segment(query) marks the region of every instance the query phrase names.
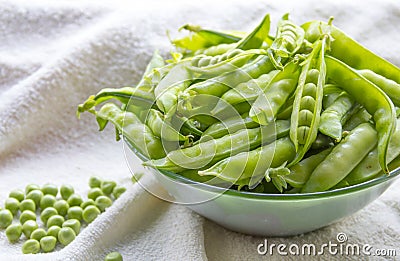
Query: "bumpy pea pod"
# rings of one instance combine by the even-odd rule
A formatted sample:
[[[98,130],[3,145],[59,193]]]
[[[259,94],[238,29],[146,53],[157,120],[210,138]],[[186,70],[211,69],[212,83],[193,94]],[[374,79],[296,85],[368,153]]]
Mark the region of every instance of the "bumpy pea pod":
[[[314,49],[304,62],[298,85],[296,89],[296,93],[291,118],[291,124],[290,137],[296,148],[297,152],[297,156],[288,166],[292,166],[301,160],[317,137],[320,118],[320,115],[322,108],[323,88],[325,84],[326,72],[326,67],[324,57],[326,47],[329,35],[327,33],[324,38],[314,43]]]
[[[336,145],[323,161],[317,166],[304,186],[301,192],[306,193],[324,191],[333,187],[349,174],[352,169],[360,163],[363,159],[373,148],[377,142],[377,133],[373,126],[369,123],[365,123],[360,125],[350,132],[340,143]]]
[[[210,175],[215,176],[220,179],[228,181],[241,186],[250,184],[251,178],[255,179],[259,182],[265,175],[269,168],[277,168],[289,160],[293,159],[295,155],[295,149],[293,144],[287,136],[269,144],[247,152],[243,152],[224,159],[215,164],[209,168],[198,172],[202,176]]]
[[[277,121],[276,125],[272,124],[268,126],[264,126],[259,128],[249,129],[242,129],[231,135],[226,135],[220,138],[199,143],[191,147],[175,150],[168,153],[166,157],[161,159],[148,161],[143,163],[144,166],[148,166],[159,169],[175,172],[180,172],[187,169],[200,169],[213,164],[224,158],[237,154],[241,152],[251,150],[263,144],[271,142],[276,139],[287,135],[289,128],[289,121]]]
[[[303,43],[305,35],[304,29],[298,26],[289,20],[289,14],[285,14],[279,22],[277,31],[276,36],[272,44],[268,50],[268,53],[271,60],[276,68],[281,70],[283,69],[282,62],[284,58],[290,57],[296,53],[299,50]]]
[[[372,115],[375,122],[376,129],[379,137],[378,146],[379,161],[382,169],[384,172],[388,173],[386,158],[388,145],[393,131],[394,131],[396,123],[396,115],[394,106],[391,100],[383,91],[359,74],[353,69],[344,63],[330,56],[326,56],[325,60],[327,67],[327,76],[337,83],[360,104],[365,107],[368,112]]]
[[[230,44],[220,44],[203,49],[201,49],[197,50],[194,54],[194,56],[201,55],[201,54],[209,56],[214,56],[223,54],[235,48],[237,44],[236,43],[232,43]]]
[[[129,112],[123,111],[116,105],[111,103],[108,103],[103,105],[99,111],[95,112],[96,117],[101,119],[106,122],[109,121],[113,123],[118,131],[137,149],[144,155],[149,158],[156,159],[164,157],[165,155],[162,144],[159,138],[155,136],[148,126],[147,126],[140,121],[135,114]],[[101,129],[105,127],[100,126]]]
[[[301,26],[306,32],[306,39],[311,42],[313,42],[320,38],[325,28],[329,27],[330,29],[331,35],[335,40],[331,42],[330,51],[330,55],[345,63],[351,67],[357,69],[369,69],[382,76],[400,83],[400,69],[396,66],[381,57],[378,56],[347,35],[342,31],[336,27],[320,21],[310,21]]]
[[[261,48],[264,42],[271,46],[272,42],[272,41],[269,36],[270,24],[270,16],[271,15],[267,14],[256,28],[245,37],[240,40],[237,44],[236,48],[244,50],[255,49]]]
[[[300,66],[290,61],[284,68],[284,69],[275,75],[267,87],[265,92],[258,97],[252,105],[249,114],[252,119],[256,122],[262,125],[266,125],[275,120],[277,114],[284,105],[288,99],[292,94],[296,88],[297,83],[300,73]]]
[[[395,106],[400,106],[400,84],[390,79],[388,79],[370,70],[359,70],[358,72],[367,79],[376,85],[381,89],[390,97]]]
[[[214,123],[214,124],[209,127],[203,132],[203,136],[210,136],[214,138],[219,138],[223,136],[230,134],[228,133],[233,133],[241,129],[247,128],[248,129],[255,128],[259,126],[259,124],[255,122],[249,117],[248,113],[244,113],[239,117],[235,116],[227,119],[221,122]]]
[[[164,115],[159,111],[154,109],[150,109],[147,116],[146,117],[146,123],[155,135],[159,137],[164,140],[171,141],[188,141],[189,137],[181,134],[176,130],[164,119]]]
[[[378,151],[376,147],[375,149],[368,153],[368,154],[344,179],[348,184],[352,185],[360,183],[371,179],[375,177],[381,173],[381,168],[379,164],[378,155]],[[389,162],[391,162],[400,155],[400,119],[397,119],[396,129],[393,134],[388,147],[388,155],[387,157]]]
[[[319,131],[324,134],[335,139],[336,143],[340,141],[342,137],[342,127],[343,121],[346,117],[344,116],[350,111],[354,104],[354,99],[349,95],[345,92],[342,92],[339,96],[333,103],[333,104],[326,109],[321,115],[319,127]]]

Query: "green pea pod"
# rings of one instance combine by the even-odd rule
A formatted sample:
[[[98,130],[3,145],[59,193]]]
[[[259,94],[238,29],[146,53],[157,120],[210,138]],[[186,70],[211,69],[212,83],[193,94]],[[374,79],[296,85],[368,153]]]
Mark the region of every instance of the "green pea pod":
[[[375,177],[381,173],[381,168],[379,164],[378,155],[378,151],[376,147],[375,149],[370,152],[344,179],[348,184],[352,185],[364,182],[371,179]],[[388,161],[391,162],[400,155],[400,118],[397,121],[396,129],[393,134],[388,147]]]
[[[165,153],[162,145],[160,139],[155,136],[148,126],[147,126],[140,121],[135,114],[129,112],[123,111],[116,105],[111,103],[106,103],[95,113],[97,118],[103,119],[105,121],[109,121],[113,123],[118,131],[137,149],[144,155],[150,158],[155,159],[161,158],[165,156]]]
[[[390,79],[388,79],[372,71],[367,69],[368,70],[359,70],[358,72],[367,79],[376,85],[381,89],[390,97],[395,106],[400,106],[400,84]]]
[[[283,106],[294,91],[296,87],[299,75],[300,75],[300,66],[292,62],[286,65],[282,71],[275,75],[267,87],[265,88],[266,90],[263,95],[260,95],[252,105],[249,114],[253,121],[257,122],[262,125],[266,125],[273,121],[282,106]]]
[[[235,48],[237,44],[235,43],[231,43],[229,44],[220,44],[206,48],[200,49],[196,51],[195,50],[194,56],[203,54],[209,56],[213,56],[225,54],[227,52]]]
[[[332,84],[325,84],[324,88],[323,89],[323,95],[324,93],[322,104],[323,104],[323,108],[324,110],[326,109],[334,103],[334,102],[339,96],[343,91],[339,86]]]
[[[212,175],[220,179],[225,180],[233,184],[237,184],[242,180],[246,180],[246,185],[249,184],[250,179],[254,177],[254,178],[259,180],[264,177],[264,175],[269,168],[275,168],[280,166],[287,161],[293,159],[295,155],[295,149],[292,143],[288,137],[277,140],[269,144],[247,152],[243,152],[224,159],[218,162],[209,168],[198,172],[202,176]]]
[[[370,121],[372,117],[365,108],[360,106],[356,106],[355,110],[352,115],[348,118],[343,126],[343,130],[345,131],[349,131],[353,129],[362,123],[365,123]]]
[[[155,135],[159,137],[164,140],[171,141],[188,141],[188,136],[185,136],[181,134],[176,130],[166,121],[165,122],[164,115],[159,111],[154,109],[150,109],[146,118],[146,123]]]
[[[364,69],[369,69],[380,75],[393,80],[398,83],[400,83],[400,69],[396,66],[379,56],[378,56],[360,44],[336,27],[320,21],[310,21],[301,26],[306,32],[306,39],[311,42],[313,42],[321,37],[321,32],[320,28],[324,29],[329,26],[331,35],[335,40],[331,42],[330,49],[330,55],[335,58],[345,63],[351,67],[359,70]]]
[[[241,39],[237,44],[236,48],[244,50],[255,49],[261,48],[265,41],[268,45],[272,45],[272,41],[269,37],[270,25],[270,16],[271,15],[267,14],[258,26],[244,38]]]
[[[152,69],[160,68],[166,65],[165,64],[163,57],[159,54],[158,50],[155,50],[152,57],[150,61],[147,65],[144,72],[141,80],[139,81],[138,86],[139,86],[143,85],[148,74],[149,75],[154,70]]]
[[[342,124],[346,114],[350,111],[354,104],[354,99],[345,92],[342,92],[336,100],[321,114],[321,118],[319,126],[319,131],[324,134],[335,139],[337,143],[342,139]]]
[[[235,155],[241,152],[251,150],[263,144],[268,143],[276,139],[287,135],[289,128],[289,121],[277,121],[276,125],[272,124],[271,125],[252,129],[242,129],[231,135],[226,135],[220,138],[201,142],[193,146],[169,152],[166,157],[161,159],[148,161],[143,163],[144,166],[148,166],[159,169],[175,172],[180,172],[187,169],[200,169],[210,165],[214,164],[220,160],[229,156]]]
[[[326,56],[325,60],[327,67],[327,76],[337,83],[360,104],[372,115],[375,122],[376,129],[378,132],[379,139],[378,144],[379,162],[383,171],[388,173],[386,157],[389,141],[396,124],[396,115],[394,105],[388,96],[380,89],[362,76],[353,69],[344,63],[330,56]]]
[[[314,170],[302,189],[301,193],[307,193],[323,191],[330,189],[338,183],[348,175],[354,167],[358,165],[363,159],[373,148],[377,142],[377,132],[372,125],[368,123],[365,123],[360,125],[353,130],[338,144],[331,151],[326,157]]]
[[[333,148],[329,148],[325,150],[302,160],[296,164],[291,167],[290,168],[290,174],[285,176],[284,177],[285,181],[293,187],[296,188],[302,188],[309,178],[314,169],[323,161]]]

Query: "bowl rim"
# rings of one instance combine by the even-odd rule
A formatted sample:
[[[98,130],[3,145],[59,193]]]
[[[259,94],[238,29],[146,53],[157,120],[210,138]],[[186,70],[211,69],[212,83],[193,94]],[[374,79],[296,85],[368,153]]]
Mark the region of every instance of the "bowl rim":
[[[400,166],[392,171],[387,175],[383,175],[377,178],[357,184],[346,187],[330,190],[320,192],[304,193],[282,194],[261,193],[242,191],[231,189],[223,188],[216,186],[192,180],[173,172],[156,169],[152,169],[175,181],[189,185],[196,185],[196,188],[205,190],[208,192],[221,192],[226,195],[235,196],[252,199],[269,199],[282,200],[287,199],[296,200],[316,198],[320,198],[344,195],[363,190],[396,178],[400,175]],[[124,137],[124,142],[129,148],[140,160],[145,161],[149,160],[146,156],[141,153],[135,146]]]

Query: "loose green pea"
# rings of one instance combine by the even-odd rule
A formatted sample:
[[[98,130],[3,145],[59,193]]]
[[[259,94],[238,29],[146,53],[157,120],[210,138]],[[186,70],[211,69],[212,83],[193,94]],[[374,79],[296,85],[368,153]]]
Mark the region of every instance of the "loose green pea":
[[[48,228],[52,226],[57,226],[61,227],[65,220],[64,217],[63,217],[59,215],[54,215],[50,217],[49,218],[47,222],[47,226]]]
[[[96,206],[98,207],[100,211],[104,212],[106,208],[110,207],[112,205],[112,201],[109,197],[105,196],[99,196],[95,201]]]
[[[77,194],[72,194],[68,199],[67,201],[70,207],[76,206],[80,206],[83,201],[81,196]]]
[[[38,225],[36,221],[31,220],[27,220],[22,226],[22,231],[26,238],[30,238],[31,233],[35,230],[38,229]]]
[[[25,254],[35,254],[39,252],[40,250],[40,244],[37,240],[31,239],[30,239],[25,242],[24,243],[22,247],[22,253]]]
[[[58,241],[65,246],[66,246],[72,242],[76,237],[76,235],[73,229],[69,227],[64,227],[60,229],[58,236]]]
[[[22,234],[22,226],[20,223],[16,223],[8,226],[5,232],[6,235],[9,241],[9,242],[13,243],[18,241],[20,238]]]
[[[47,253],[53,251],[55,248],[57,242],[57,238],[53,236],[46,236],[40,239],[40,246],[43,251],[43,252]]]
[[[66,220],[62,225],[62,227],[69,227],[73,229],[76,235],[78,235],[80,231],[81,227],[81,224],[79,220],[75,219],[68,219],[70,220]]]
[[[97,197],[102,196],[104,195],[103,191],[99,188],[95,187],[97,188],[93,188],[89,190],[88,194],[88,198],[94,200],[96,200]]]
[[[47,234],[46,232],[43,228],[39,228],[35,230],[31,233],[30,238],[39,241],[44,237],[48,235]]]
[[[43,210],[49,207],[53,207],[55,202],[56,202],[56,200],[55,196],[54,196],[50,194],[47,194],[43,196],[40,202],[40,208]]]
[[[41,207],[40,206],[40,202],[43,196],[43,192],[40,190],[33,190],[29,192],[26,196],[27,199],[30,199],[34,201],[37,208]]]
[[[95,206],[87,206],[83,212],[82,216],[84,221],[88,223],[90,223],[97,218],[100,213],[101,213],[99,209]]]
[[[121,186],[116,186],[113,190],[112,195],[113,193],[114,198],[117,199],[126,191],[126,188]]]
[[[56,185],[48,183],[48,184],[43,185],[43,188],[42,186],[41,190],[45,195],[47,194],[54,195],[52,196],[56,197],[58,193],[58,187]]]
[[[9,193],[9,197],[11,198],[15,198],[16,199],[20,202],[24,200],[25,199],[25,195],[23,191],[19,189],[15,190],[14,190]]]
[[[81,220],[82,218],[83,211],[81,207],[77,206],[74,206],[70,208],[69,207],[67,215],[68,219],[74,219]]]
[[[30,210],[24,210],[21,214],[19,218],[21,224],[23,224],[29,220],[36,221],[36,216],[35,212],[34,212]]]
[[[64,200],[68,200],[68,199],[71,195],[75,193],[75,192],[74,188],[70,185],[62,185],[60,188],[60,192],[61,196]]]
[[[89,185],[91,188],[95,188],[96,187],[100,188],[102,181],[99,177],[93,176],[91,177],[90,177],[89,181]]]
[[[19,208],[21,212],[26,211],[24,210],[29,210],[34,212],[36,211],[36,207],[35,202],[31,199],[26,199],[21,202],[20,203]]]
[[[5,200],[5,209],[11,210],[9,211],[14,215],[16,215],[19,209],[20,202],[15,198],[10,197]]]
[[[63,200],[58,200],[54,205],[54,207],[61,216],[63,216],[67,215],[68,209],[69,209],[69,205],[67,201]]]
[[[52,216],[57,215],[59,214],[57,210],[53,207],[49,207],[45,209],[44,209],[41,214],[40,218],[43,223],[46,224],[47,224],[48,219]]]
[[[29,194],[30,191],[35,190],[40,190],[40,187],[36,184],[30,184],[26,186],[25,190],[25,194]]]
[[[91,205],[95,205],[95,203],[93,199],[87,199],[89,200],[85,201],[81,204],[81,208],[84,209],[88,206]]]
[[[102,190],[104,194],[109,195],[111,194],[113,190],[116,186],[117,185],[116,182],[112,181],[103,181],[101,184],[101,190]]]
[[[52,236],[56,238],[56,239],[58,238],[58,234],[61,228],[62,227],[56,226],[50,226],[52,227],[48,228],[47,233],[48,236]]]
[[[122,255],[118,252],[112,252],[106,255],[108,256],[105,257],[105,261],[123,261],[123,259]]]

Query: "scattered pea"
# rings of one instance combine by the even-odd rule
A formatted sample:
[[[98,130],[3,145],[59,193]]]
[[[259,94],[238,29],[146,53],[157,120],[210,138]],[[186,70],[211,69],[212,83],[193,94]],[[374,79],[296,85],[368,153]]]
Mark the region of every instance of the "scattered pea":
[[[83,201],[81,196],[77,194],[72,194],[68,199],[67,201],[70,207],[76,206],[80,206]]]
[[[101,212],[104,212],[106,208],[110,207],[112,205],[112,201],[109,197],[105,196],[98,196],[100,197],[96,198],[95,203],[98,208]]]
[[[22,231],[26,238],[30,238],[31,233],[35,230],[38,229],[38,224],[35,222],[37,221],[29,220],[22,225]]]
[[[36,190],[38,189],[34,190],[33,190],[29,192],[26,196],[27,199],[29,199],[33,200],[37,208],[41,207],[40,206],[40,202],[43,196],[43,192],[40,190]]]
[[[23,224],[29,220],[36,221],[36,216],[35,212],[34,212],[30,210],[24,210],[21,214],[19,218],[20,223]]]
[[[16,198],[10,197],[5,200],[5,209],[7,209],[15,216],[18,212],[20,203]]]
[[[64,227],[60,229],[58,236],[58,241],[65,246],[66,246],[72,242],[75,239],[76,235],[73,229],[69,227]]]
[[[99,209],[95,206],[91,206],[91,205],[85,208],[82,214],[82,217],[85,222],[90,223],[97,218],[100,213],[101,213]]]
[[[74,206],[70,208],[69,207],[67,215],[68,219],[75,219],[80,220],[82,219],[82,215],[83,211],[81,207],[77,206]]]
[[[25,194],[29,194],[30,191],[35,190],[40,190],[40,187],[36,184],[30,184],[26,186],[25,190]]]
[[[36,211],[36,207],[35,202],[31,199],[25,199],[21,202],[20,203],[19,208],[21,212],[26,211],[24,210],[29,210],[34,212]]]
[[[49,194],[54,196],[55,197],[57,196],[58,192],[58,188],[57,186],[53,184],[48,183],[42,186],[41,190],[45,195]]]
[[[25,199],[25,195],[23,191],[19,189],[15,189],[17,190],[14,190],[9,193],[9,197],[11,198],[15,198],[16,199],[20,202],[24,200]]]
[[[9,241],[9,242],[13,243],[18,241],[20,238],[22,234],[22,225],[19,223],[16,223],[9,225],[6,230],[5,233]]]
[[[105,261],[123,261],[123,259],[122,255],[118,252],[112,252],[106,255],[108,256],[105,257]]]
[[[116,186],[113,190],[112,195],[113,193],[114,198],[117,199],[126,191],[126,188],[121,186]]]
[[[100,188],[102,181],[99,177],[93,176],[91,178],[90,176],[89,182],[89,186],[92,188],[96,188],[96,187]]]
[[[87,199],[89,200],[85,201],[81,204],[81,208],[84,209],[88,206],[91,205],[95,205],[95,201],[91,199]]]
[[[43,228],[39,228],[35,230],[31,233],[30,238],[39,241],[44,237],[48,235],[47,234],[46,232]]]
[[[56,239],[58,238],[58,234],[61,228],[62,227],[56,226],[50,226],[52,227],[48,228],[47,233],[48,236],[52,236],[56,238]]]
[[[95,187],[97,188],[93,188],[89,190],[88,194],[88,198],[94,200],[96,200],[97,197],[102,196],[104,195],[103,191],[99,188]]]
[[[55,202],[56,202],[56,200],[55,196],[54,196],[50,194],[47,194],[43,196],[40,202],[40,208],[43,210],[49,207],[53,207]]]
[[[29,239],[23,244],[22,249],[22,253],[25,254],[35,254],[39,252],[40,250],[40,244],[37,240],[33,239]]]
[[[4,210],[0,210],[0,228],[5,228],[9,226],[12,222],[13,218],[12,212],[7,209],[2,209]]]
[[[61,196],[64,200],[68,200],[68,199],[71,195],[75,193],[74,188],[70,185],[62,185],[60,188],[60,192]]]
[[[57,215],[59,214],[57,210],[53,207],[49,207],[45,209],[44,209],[41,214],[40,218],[43,223],[46,224],[48,220],[51,216]]]
[[[113,192],[113,190],[116,186],[117,185],[116,182],[112,181],[103,181],[101,184],[101,190],[102,190],[104,194],[109,195]]]
[[[63,217],[59,215],[54,215],[48,218],[47,223],[46,223],[48,228],[52,226],[57,226],[61,227],[65,220],[64,217]]]
[[[69,227],[73,229],[76,235],[78,235],[80,231],[81,227],[81,224],[79,220],[75,219],[68,219],[70,220],[66,220],[63,224],[62,227]]]
[[[40,246],[43,251],[47,253],[53,251],[55,248],[57,242],[57,238],[53,236],[46,236],[40,239]]]
[[[61,215],[62,216],[68,215],[67,214],[69,207],[69,203],[68,205],[67,201],[63,200],[59,200],[54,204],[54,208],[59,212],[57,213]]]

